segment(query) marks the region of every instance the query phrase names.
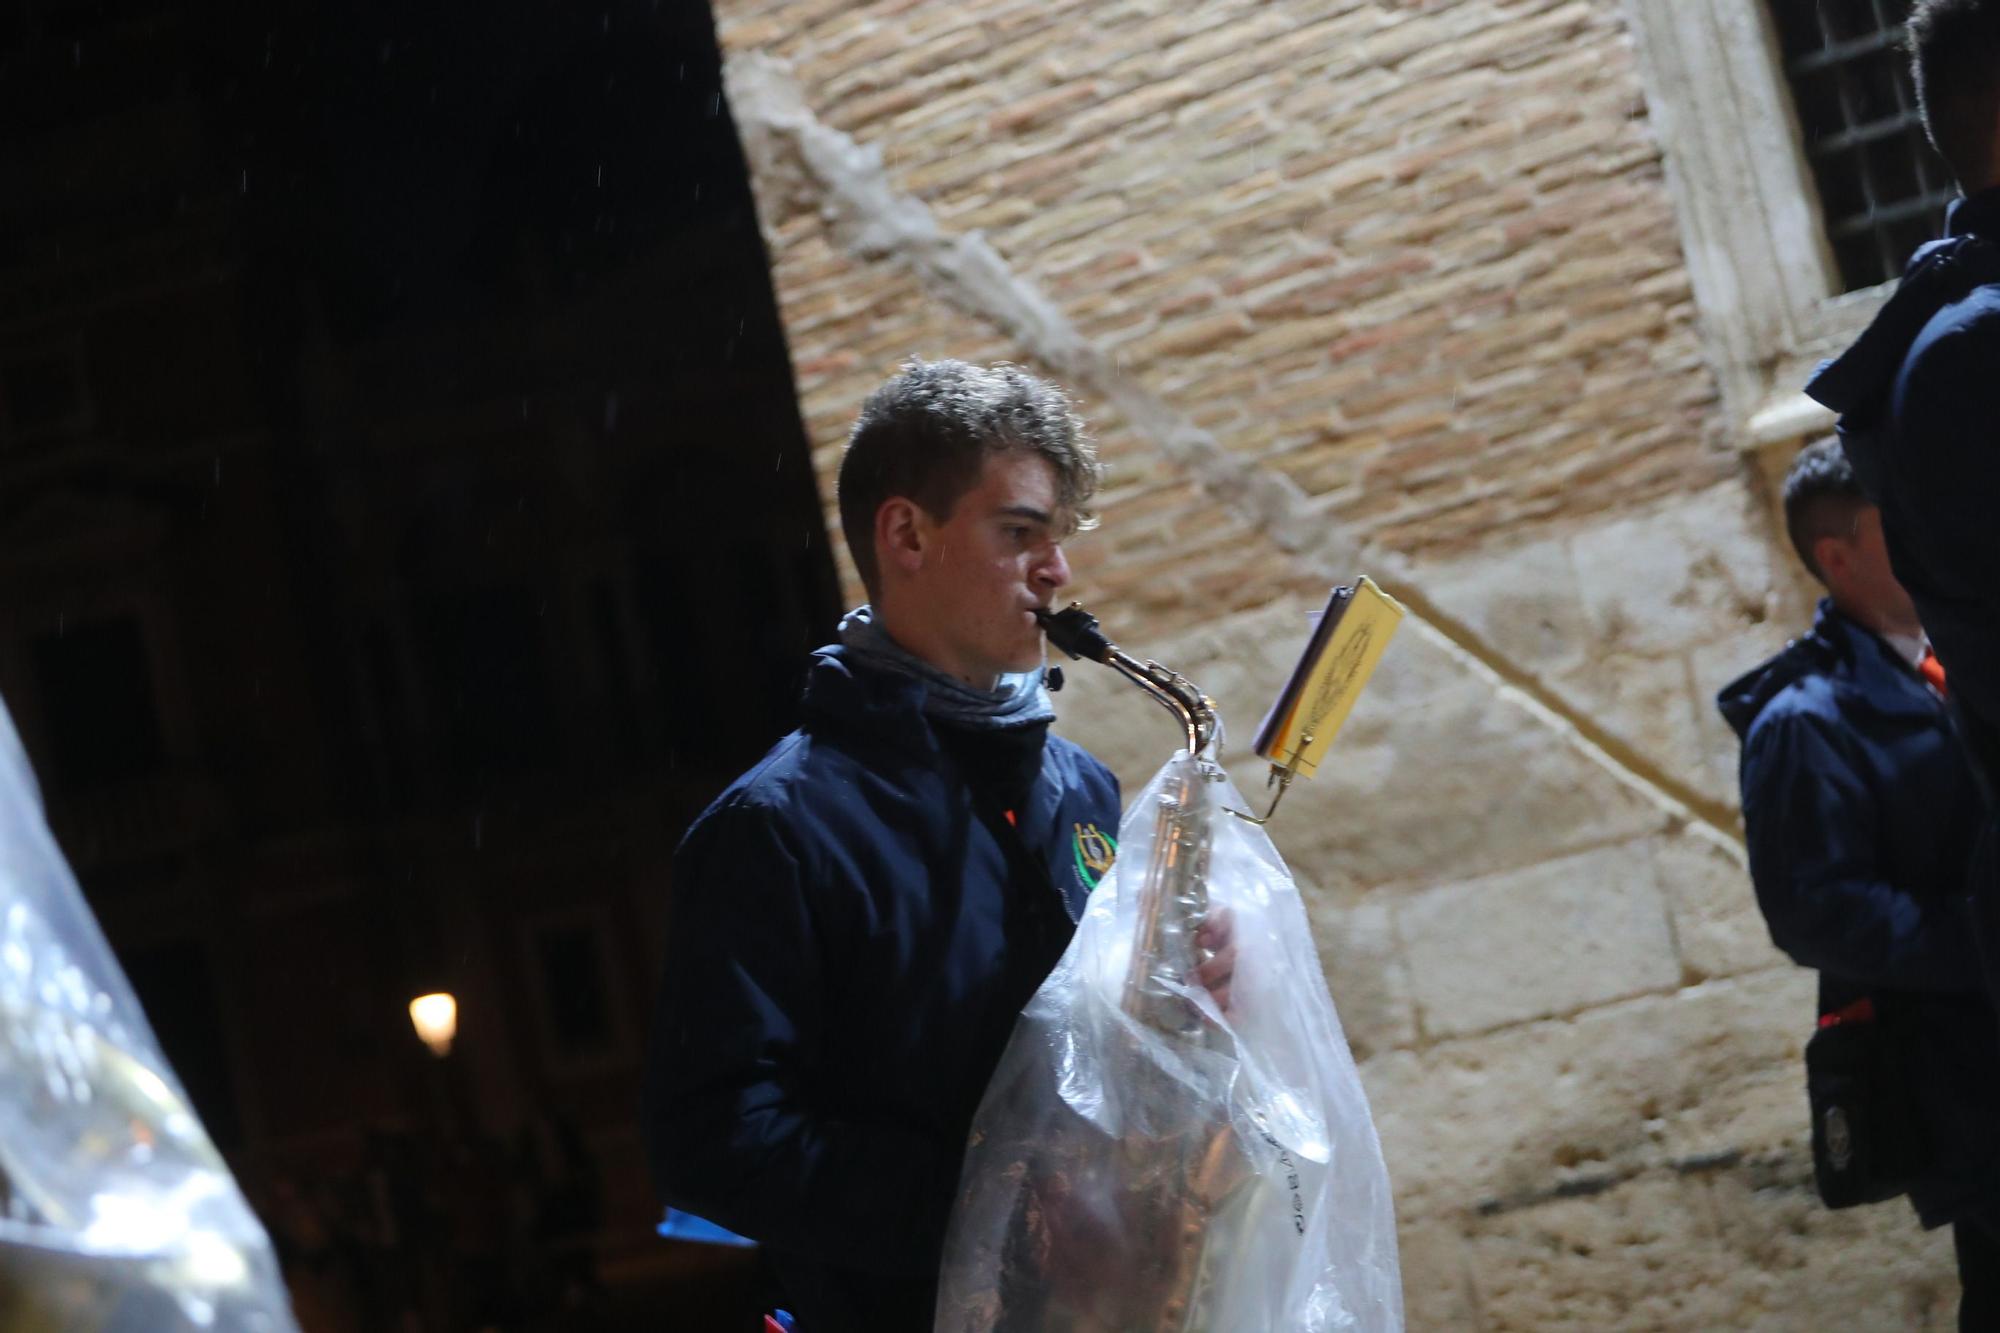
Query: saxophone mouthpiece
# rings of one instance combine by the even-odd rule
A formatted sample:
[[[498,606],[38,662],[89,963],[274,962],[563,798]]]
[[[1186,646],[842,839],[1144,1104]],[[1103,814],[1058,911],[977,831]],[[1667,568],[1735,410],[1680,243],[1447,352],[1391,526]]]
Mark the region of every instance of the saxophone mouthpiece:
[[[1053,613],[1037,607],[1034,614],[1050,642],[1073,659],[1085,658],[1102,663],[1108,662],[1113,646],[1109,640],[1098,628],[1098,621],[1079,604],[1074,602],[1062,611]]]

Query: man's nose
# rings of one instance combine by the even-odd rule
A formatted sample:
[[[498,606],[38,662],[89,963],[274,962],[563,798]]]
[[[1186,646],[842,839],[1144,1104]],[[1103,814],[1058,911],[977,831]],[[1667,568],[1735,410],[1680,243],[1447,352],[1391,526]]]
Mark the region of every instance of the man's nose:
[[[1038,565],[1033,574],[1036,582],[1051,591],[1062,588],[1070,582],[1071,572],[1060,544],[1052,544],[1048,554]]]

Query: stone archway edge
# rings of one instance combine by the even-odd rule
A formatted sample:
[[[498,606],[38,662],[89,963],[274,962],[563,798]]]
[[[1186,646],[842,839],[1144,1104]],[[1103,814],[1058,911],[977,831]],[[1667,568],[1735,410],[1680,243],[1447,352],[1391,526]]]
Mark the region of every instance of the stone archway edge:
[[[1112,355],[1086,337],[1056,303],[1005,260],[979,232],[949,233],[922,199],[895,187],[878,148],[825,123],[812,111],[786,62],[762,51],[745,50],[725,53],[725,88],[762,203],[792,199],[819,212],[838,247],[866,261],[904,265],[939,298],[1009,335],[1027,356],[1113,407],[1134,432],[1311,576],[1337,582],[1365,567],[1448,652],[1572,748],[1660,808],[1663,815],[1742,855],[1743,842],[1734,813],[1641,753],[1544,685],[1425,595],[1406,556],[1334,532],[1291,477],[1232,456],[1214,436],[1118,366]]]

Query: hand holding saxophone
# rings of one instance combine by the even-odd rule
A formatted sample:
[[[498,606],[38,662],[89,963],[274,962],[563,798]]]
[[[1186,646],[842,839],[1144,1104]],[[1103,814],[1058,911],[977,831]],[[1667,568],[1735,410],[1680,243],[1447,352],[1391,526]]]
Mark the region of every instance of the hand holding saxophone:
[[[1207,990],[1225,1016],[1232,1014],[1231,989],[1238,953],[1233,914],[1226,905],[1214,905],[1195,934],[1195,945],[1207,955],[1194,971],[1191,978]]]

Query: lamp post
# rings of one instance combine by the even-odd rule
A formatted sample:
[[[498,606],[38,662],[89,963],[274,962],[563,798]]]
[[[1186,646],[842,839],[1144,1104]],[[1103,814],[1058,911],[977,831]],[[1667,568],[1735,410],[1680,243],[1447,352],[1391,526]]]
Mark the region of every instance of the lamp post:
[[[457,1031],[458,1007],[454,994],[440,991],[418,995],[408,1002],[408,1012],[416,1034],[434,1057],[422,1082],[428,1085],[430,1108],[426,1130],[412,1142],[422,1146],[412,1164],[423,1176],[426,1201],[420,1208],[421,1216],[406,1223],[411,1233],[427,1237],[416,1258],[416,1297],[427,1327],[446,1327],[454,1304],[452,1257],[441,1238],[444,1234],[432,1225],[449,1206],[448,1202],[456,1181],[457,1162],[454,1151],[461,1145],[465,1122],[459,1115],[456,1071],[446,1061]]]
[[[451,993],[438,992],[419,996],[411,1000],[408,1007],[411,1019],[418,1036],[436,1057],[443,1058],[448,1054],[457,1029],[457,1001]]]

